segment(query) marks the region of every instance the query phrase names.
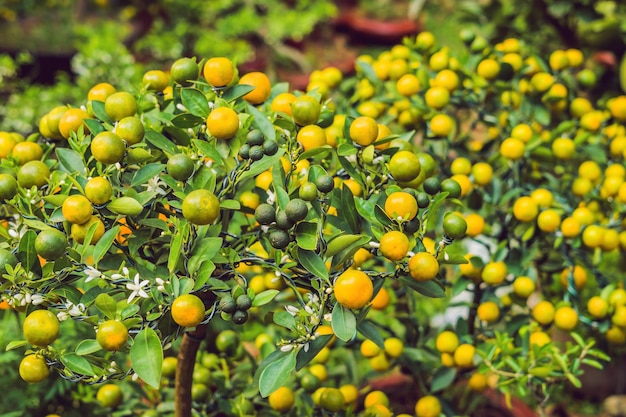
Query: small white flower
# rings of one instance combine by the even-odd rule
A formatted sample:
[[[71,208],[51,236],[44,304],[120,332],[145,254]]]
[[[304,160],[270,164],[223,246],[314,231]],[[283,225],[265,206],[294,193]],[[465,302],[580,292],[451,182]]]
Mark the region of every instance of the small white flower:
[[[87,266],[83,271],[87,276],[86,280],[85,278],[85,283],[89,282],[97,278],[98,278],[102,277],[102,273],[96,269],[90,266]]]
[[[147,184],[143,184],[143,186],[147,188],[147,191],[153,192],[157,194],[163,195],[167,195],[167,191],[160,187],[164,184],[159,176],[156,176],[149,180],[148,180]]]
[[[311,344],[307,343],[305,344],[304,344],[303,348],[305,352],[308,352],[310,345]]]
[[[383,156],[377,156],[379,157],[375,157],[372,161],[372,164],[379,164],[383,163],[385,159],[384,158]]]
[[[298,312],[299,311],[298,308],[295,307],[290,305],[286,305],[288,306],[285,306],[286,311],[293,316],[295,316]]]
[[[111,277],[114,281],[115,280],[123,278],[129,278],[129,271],[127,267],[123,267],[122,269],[122,273],[121,274],[119,273],[112,274]]]
[[[169,283],[158,277],[154,279],[157,285],[157,290],[162,292],[166,292],[165,285],[167,283]]]
[[[70,318],[70,315],[66,312],[62,311],[58,313],[57,314],[57,319],[60,321],[64,321]]]
[[[137,273],[134,278],[134,283],[127,283],[126,288],[132,291],[128,299],[128,304],[136,297],[147,298],[149,297],[144,288],[149,284],[149,280],[144,280],[140,281],[140,275]]]
[[[280,349],[283,352],[288,352],[294,349],[294,345],[290,344],[287,345],[281,346]]]
[[[131,377],[132,381],[136,381],[140,378],[139,377],[137,373],[133,373]]]
[[[325,315],[324,316],[324,320],[329,322],[332,321],[332,315],[333,314],[329,313]]]
[[[36,305],[42,304],[45,300],[43,295],[41,294],[33,294],[31,297],[31,304]]]
[[[181,103],[178,103],[176,106],[177,109],[183,112],[186,112],[187,110],[185,106]]]
[[[85,310],[85,306],[81,303],[77,304],[76,305],[70,302],[66,303],[66,309],[68,310],[68,314],[71,316],[75,317],[82,316]]]
[[[305,307],[304,305],[304,309],[308,314],[312,314],[314,313],[312,308],[310,306],[306,305]]]

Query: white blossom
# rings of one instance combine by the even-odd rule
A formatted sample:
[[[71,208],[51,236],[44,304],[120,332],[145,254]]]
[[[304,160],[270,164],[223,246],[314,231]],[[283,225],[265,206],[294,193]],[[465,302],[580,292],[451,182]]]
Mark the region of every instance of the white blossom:
[[[157,285],[157,290],[162,292],[166,292],[165,285],[167,283],[169,283],[169,281],[165,281],[161,278],[158,277],[154,279]]]
[[[85,283],[89,282],[97,278],[98,278],[102,277],[102,273],[96,269],[90,266],[87,266],[83,271],[87,276],[86,280],[85,278]]]
[[[166,184],[164,184],[164,183],[159,176],[156,176],[148,180],[147,184],[143,184],[143,186],[147,188],[147,191],[153,192],[160,195],[167,195],[167,191],[161,187]]]
[[[71,303],[73,302],[70,302],[66,303],[66,308],[68,312],[69,315],[75,317],[82,316],[84,313],[85,309],[85,305],[83,303],[75,304]]]
[[[33,305],[38,305],[42,304],[45,300],[44,296],[41,294],[32,294],[30,298],[30,303]]]
[[[288,352],[294,349],[294,345],[290,344],[287,345],[281,346],[280,349],[283,352]]]
[[[149,297],[144,288],[149,284],[149,280],[144,280],[140,281],[140,275],[137,273],[134,278],[134,283],[127,283],[127,289],[132,291],[128,299],[128,304],[136,297],[147,298]]]
[[[115,280],[123,278],[128,278],[129,276],[129,271],[127,267],[123,267],[122,269],[122,273],[121,274],[119,273],[112,274],[111,277],[114,281]]]
[[[57,319],[62,322],[70,318],[70,316],[67,312],[63,311],[59,311],[61,312],[57,313]]]
[[[290,305],[286,305],[285,308],[287,312],[294,316],[298,313],[299,310],[295,307]]]
[[[267,198],[266,200],[267,204],[273,205],[273,204],[275,201],[275,193],[270,190],[267,190]]]

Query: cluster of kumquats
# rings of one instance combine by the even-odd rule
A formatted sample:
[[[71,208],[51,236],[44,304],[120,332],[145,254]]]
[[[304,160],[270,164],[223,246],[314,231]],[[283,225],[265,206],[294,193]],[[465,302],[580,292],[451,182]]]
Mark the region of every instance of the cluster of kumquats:
[[[146,71],[142,84],[131,94],[105,82],[94,86],[83,104],[55,107],[42,118],[37,132],[26,138],[16,133],[0,132],[0,195],[3,224],[0,228],[0,289],[5,308],[24,314],[24,336],[7,347],[26,351],[18,372],[27,383],[47,380],[52,372],[93,389],[100,406],[148,416],[180,414],[187,404],[199,415],[336,415],[433,417],[471,414],[481,406],[481,397],[468,394],[494,388],[540,402],[581,383],[581,364],[599,367],[626,339],[626,292],[621,283],[621,252],[626,246],[622,212],[626,198],[626,96],[593,96],[596,75],[580,50],[556,50],[546,59],[529,54],[521,40],[507,39],[494,45],[470,33],[461,33],[469,48],[457,52],[438,44],[432,34],[425,32],[376,56],[359,56],[354,77],[346,77],[334,67],[313,72],[307,91],[295,91],[259,72],[240,74],[229,58],[179,59],[166,71]],[[176,372],[189,357],[180,336],[206,328],[192,375]],[[399,382],[411,388],[410,401],[394,401]],[[119,387],[139,380],[143,397]],[[79,340],[62,337],[68,325],[85,337]],[[379,383],[382,375],[397,385]]]

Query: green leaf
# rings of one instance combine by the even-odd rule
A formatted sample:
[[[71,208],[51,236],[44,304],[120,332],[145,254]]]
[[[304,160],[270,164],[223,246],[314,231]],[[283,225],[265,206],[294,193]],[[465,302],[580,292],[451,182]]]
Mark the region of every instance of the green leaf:
[[[355,315],[350,309],[346,308],[337,302],[333,308],[332,317],[332,327],[333,331],[338,338],[346,342],[350,341],[355,337],[357,328],[357,323]]]
[[[384,340],[378,329],[376,327],[370,320],[365,320],[358,323],[357,327],[357,331],[368,339],[372,341],[378,346],[382,349],[384,349]]]
[[[68,353],[61,356],[61,362],[68,368],[74,372],[84,375],[92,376],[96,375],[90,363],[84,358],[75,353]]]
[[[98,263],[105,255],[109,250],[115,239],[120,229],[119,225],[107,230],[96,244],[93,251],[93,262],[97,268]]]
[[[109,295],[105,293],[100,293],[95,299],[95,305],[98,310],[108,319],[115,319],[116,314],[117,306],[115,299]]]
[[[299,261],[306,270],[310,272],[315,276],[327,280],[329,279],[328,271],[324,262],[320,256],[313,251],[298,248],[297,252]]]
[[[282,327],[292,330],[295,328],[296,324],[295,318],[289,312],[285,311],[279,311],[273,315],[273,319],[274,323]]]
[[[95,100],[91,101],[92,106],[92,110],[94,115],[100,120],[106,123],[111,124],[113,123],[111,119],[109,118],[104,109],[104,102]]]
[[[147,130],[145,134],[145,138],[147,142],[148,142],[157,148],[162,150],[170,154],[174,154],[179,152],[179,151],[175,144],[170,140],[166,137],[160,133],[152,130]]]
[[[254,119],[253,124],[262,132],[266,139],[276,140],[276,132],[274,126],[264,113],[260,112],[257,108],[249,104],[248,103],[247,109],[248,113],[253,116]]]
[[[94,119],[83,119],[83,123],[86,125],[89,130],[90,134],[94,136],[106,130],[104,126],[101,123]]]
[[[163,357],[163,351],[159,337],[155,331],[150,327],[146,327],[135,336],[133,345],[130,350],[130,358],[133,369],[141,379],[154,388],[158,389],[160,385]]]
[[[16,341],[10,341],[7,345],[5,349],[5,351],[8,351],[20,348],[29,344],[28,341],[24,340],[20,340]]]
[[[107,205],[107,209],[116,214],[135,216],[139,215],[143,211],[143,207],[135,198],[123,196],[112,201]]]
[[[200,90],[193,88],[184,88],[180,90],[181,96],[181,100],[184,107],[193,115],[202,118],[206,118],[210,112],[207,97]]]
[[[36,252],[35,247],[35,242],[37,235],[33,230],[28,230],[21,238],[19,244],[19,250],[17,254],[17,257],[22,264],[23,267],[27,270],[31,270],[36,269],[32,272],[36,272],[39,276],[41,271]]]
[[[160,163],[152,163],[144,166],[137,171],[133,178],[131,183],[131,187],[135,187],[137,186],[146,184],[149,180],[163,173],[165,165]]]
[[[293,350],[280,357],[272,357],[273,355],[268,356],[267,360],[271,358],[271,361],[263,369],[260,374],[259,381],[259,389],[262,396],[265,398],[282,386],[289,377],[291,377],[295,370],[296,362],[296,350]]]
[[[239,201],[238,200],[230,199],[226,199],[228,200],[224,200],[220,201],[220,208],[225,209],[235,210],[239,210],[241,209],[241,205]]]
[[[222,99],[228,102],[234,101],[238,98],[242,97],[252,91],[255,87],[248,85],[240,84],[236,84],[226,90],[222,96]]]
[[[446,367],[440,367],[435,373],[432,380],[431,385],[431,391],[434,393],[443,390],[451,385],[456,377],[457,373],[456,368]]]
[[[253,300],[252,306],[255,307],[259,307],[269,303],[270,302],[280,293],[280,291],[273,289],[269,289],[271,290],[267,290],[263,291],[255,296]]]
[[[71,149],[67,148],[56,148],[56,153],[60,168],[66,172],[72,174],[79,173],[77,174],[86,175],[86,170],[83,159],[79,153]]]
[[[295,231],[296,233],[296,242],[299,248],[313,251],[317,248],[318,238],[318,227],[317,223],[311,222],[301,222],[296,225]]]
[[[401,276],[399,280],[414,290],[428,297],[435,298],[441,298],[445,297],[445,290],[436,280],[424,281],[420,282],[406,276]]]
[[[168,269],[170,273],[174,273],[181,255],[182,245],[186,237],[189,233],[189,223],[183,222],[181,226],[174,236],[171,243],[169,255],[168,260]]]
[[[172,119],[172,124],[177,127],[183,129],[195,128],[199,126],[204,123],[205,119],[194,115],[185,113],[186,114],[180,114]]]
[[[91,354],[100,351],[102,348],[98,342],[94,339],[87,339],[81,341],[77,346],[75,350],[75,354],[82,356]]]
[[[221,155],[217,150],[212,142],[209,142],[196,139],[192,140],[193,145],[197,147],[200,152],[204,157],[208,157],[216,163],[223,164],[223,159]]]
[[[314,341],[309,342],[308,350],[302,349],[299,350],[297,355],[296,362],[296,371],[300,370],[310,362],[330,341],[332,339],[332,335],[325,335],[317,337]]]
[[[370,237],[365,235],[351,234],[344,234],[335,236],[327,242],[326,256],[331,257],[344,250],[354,247],[357,249],[363,245],[363,244],[367,243],[372,239]]]

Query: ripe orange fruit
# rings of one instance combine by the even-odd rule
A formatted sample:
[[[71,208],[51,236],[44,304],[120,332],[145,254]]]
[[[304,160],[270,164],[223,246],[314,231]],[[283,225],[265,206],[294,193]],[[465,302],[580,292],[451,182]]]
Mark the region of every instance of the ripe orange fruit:
[[[379,249],[382,255],[386,258],[392,261],[398,261],[405,257],[409,250],[409,245],[410,243],[408,237],[403,233],[399,231],[391,231],[386,233],[381,237]]]
[[[279,388],[271,394],[269,396],[268,401],[271,408],[276,411],[281,412],[286,412],[290,410],[293,406],[295,402],[295,398],[293,392],[290,388],[284,386]]]
[[[435,256],[428,252],[418,252],[410,258],[408,264],[409,272],[412,278],[418,281],[427,281],[435,278],[439,271],[439,263],[435,257]]]
[[[303,147],[304,151],[317,148],[323,146],[327,144],[326,134],[324,130],[320,126],[311,124],[304,126],[298,131],[297,136],[297,140]]]
[[[417,215],[418,209],[417,202],[413,195],[403,191],[390,193],[385,202],[384,209],[386,213],[390,218],[395,219],[402,218],[400,219],[412,220]]]
[[[286,114],[290,116],[292,115],[291,104],[295,101],[296,97],[294,94],[288,92],[286,93],[281,93],[277,95],[272,101],[271,106],[271,110],[275,112],[281,112]]]
[[[481,275],[482,281],[490,285],[498,285],[504,282],[508,272],[507,267],[505,263],[501,261],[493,261],[486,264],[483,268]]]
[[[518,198],[515,202],[513,207],[513,211],[514,217],[518,220],[522,222],[529,222],[535,220],[539,212],[538,204],[531,197],[527,196],[523,196]]]
[[[194,327],[200,324],[204,320],[205,314],[205,307],[203,301],[197,296],[193,294],[185,294],[176,298],[173,302],[171,308],[171,315],[174,322],[183,327]]]
[[[556,327],[562,330],[569,331],[574,329],[578,323],[578,313],[571,307],[567,306],[563,306],[558,308],[555,312],[554,317],[554,323]]]
[[[349,128],[350,138],[356,143],[362,146],[367,146],[373,143],[376,139],[378,135],[378,123],[372,117],[366,116],[360,116],[353,120]]]
[[[102,407],[109,407],[113,408],[121,405],[123,398],[123,394],[121,389],[118,385],[112,384],[106,384],[101,386],[98,390],[96,394],[96,398]]]
[[[92,203],[98,205],[104,204],[110,200],[112,195],[113,191],[112,187],[109,181],[104,177],[92,177],[87,183],[84,188],[86,198]]]
[[[116,92],[116,88],[112,85],[108,83],[104,82],[105,83],[100,83],[95,85],[89,90],[87,98],[88,101],[98,101],[105,102],[106,98],[112,94]]]
[[[239,81],[239,84],[248,85],[255,87],[252,91],[243,96],[244,100],[254,105],[262,104],[264,102],[269,98],[271,91],[271,84],[267,75],[262,72],[251,72],[242,76]]]
[[[96,340],[102,348],[108,351],[117,351],[125,346],[129,336],[127,327],[122,322],[115,320],[107,320],[99,325],[96,334]]]
[[[234,79],[235,69],[234,65],[230,59],[223,57],[214,57],[207,60],[203,68],[203,73],[204,77],[211,86],[216,87],[223,87],[229,84]]]
[[[555,307],[550,301],[544,300],[538,303],[533,307],[532,311],[532,315],[535,320],[539,323],[543,325],[549,325],[553,321],[555,313]]]
[[[86,223],[80,224],[74,223],[71,227],[71,236],[78,244],[83,244],[91,227],[95,227],[90,243],[91,245],[95,245],[104,234],[105,232],[105,228],[104,224],[100,218],[95,215],[91,215]]]
[[[441,413],[442,409],[441,404],[438,398],[432,395],[428,395],[420,398],[417,402],[415,406],[415,415],[418,417],[439,417]]]
[[[458,346],[453,355],[455,364],[459,367],[464,368],[468,368],[473,366],[474,362],[474,357],[476,350],[475,346],[466,343]]]
[[[369,303],[373,295],[373,285],[371,280],[368,275],[361,271],[357,270],[347,270],[338,277],[333,286],[334,294],[338,303],[349,309],[360,309]]]
[[[219,107],[212,110],[209,114],[206,121],[208,133],[220,140],[225,140],[230,139],[235,136],[239,128],[239,119],[236,111],[228,107]]]
[[[64,112],[61,117],[58,125],[60,134],[65,138],[69,138],[72,132],[76,133],[81,126],[85,126],[84,127],[85,134],[89,132],[87,127],[83,121],[90,118],[89,114],[85,111],[79,108],[71,108]]]
[[[90,201],[85,196],[78,194],[67,196],[62,205],[62,214],[67,221],[74,224],[84,224],[90,219],[93,209]]]
[[[220,202],[214,194],[205,189],[199,189],[191,192],[185,197],[182,203],[182,214],[190,223],[198,225],[205,225],[213,223],[216,220],[220,213]]]

